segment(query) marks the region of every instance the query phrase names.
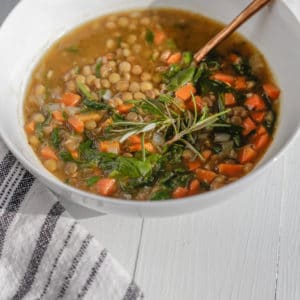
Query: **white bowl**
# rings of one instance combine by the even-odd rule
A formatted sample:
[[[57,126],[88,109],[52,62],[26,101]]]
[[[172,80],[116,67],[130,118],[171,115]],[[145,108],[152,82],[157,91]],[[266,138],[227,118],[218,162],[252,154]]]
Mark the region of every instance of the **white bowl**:
[[[92,209],[107,213],[111,213],[136,216],[160,216],[177,215],[195,211],[223,201],[233,194],[256,184],[254,178],[275,160],[295,135],[298,129],[300,120],[299,79],[300,61],[299,57],[300,41],[300,26],[296,19],[284,4],[278,0],[266,8],[239,30],[262,51],[271,66],[283,92],[279,127],[274,141],[262,160],[253,172],[236,182],[218,190],[180,200],[153,202],[141,202],[112,199],[95,195],[75,189],[61,182],[44,168],[28,144],[23,129],[23,103],[24,95],[32,71],[38,61],[48,48],[61,36],[73,28],[88,20],[110,12],[127,9],[166,6],[186,9],[206,15],[226,23],[250,2],[246,0],[227,0],[226,4],[219,1],[193,0],[184,1],[180,0],[163,0],[159,1],[143,0],[112,0],[108,1],[94,0],[23,0],[13,11],[2,26],[0,32],[0,134],[10,149],[23,164],[29,170],[42,182],[56,193],[69,200]]]

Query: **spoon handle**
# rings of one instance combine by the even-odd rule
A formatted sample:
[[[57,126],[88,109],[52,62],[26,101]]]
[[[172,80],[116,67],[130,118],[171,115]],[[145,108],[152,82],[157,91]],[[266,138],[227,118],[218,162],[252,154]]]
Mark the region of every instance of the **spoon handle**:
[[[272,0],[254,0],[250,5],[237,16],[234,20],[215,36],[203,47],[194,55],[194,58],[196,62],[200,62],[211,50],[224,40],[230,35],[247,20],[264,6],[270,2]]]

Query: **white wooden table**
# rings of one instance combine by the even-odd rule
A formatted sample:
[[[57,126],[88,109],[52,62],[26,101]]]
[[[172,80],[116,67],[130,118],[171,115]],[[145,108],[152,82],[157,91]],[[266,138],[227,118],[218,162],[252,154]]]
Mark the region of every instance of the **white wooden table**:
[[[214,300],[218,299],[257,300],[296,300],[300,299],[300,168],[299,150],[300,146],[300,133],[295,141],[275,164],[271,166],[254,186],[250,187],[241,195],[236,196],[221,205],[187,216],[161,219],[135,219],[87,212],[83,213],[69,206],[69,209],[75,218],[101,241],[131,274],[144,291],[146,300],[174,300],[197,299]],[[0,0],[0,21],[4,17],[18,0]],[[285,0],[291,8],[300,17],[300,0]]]

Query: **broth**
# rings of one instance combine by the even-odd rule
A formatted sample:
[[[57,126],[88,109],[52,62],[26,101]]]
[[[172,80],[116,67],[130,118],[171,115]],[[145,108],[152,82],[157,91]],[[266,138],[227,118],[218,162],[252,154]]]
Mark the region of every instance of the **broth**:
[[[64,182],[78,188],[105,196],[138,200],[158,200],[184,197],[212,190],[234,181],[250,172],[271,143],[274,134],[278,112],[280,91],[276,86],[270,69],[261,53],[247,40],[239,34],[234,34],[196,67],[191,55],[202,46],[223,27],[220,23],[205,17],[185,11],[172,9],[149,9],[117,13],[101,17],[82,25],[58,40],[42,58],[33,73],[24,104],[25,126],[29,143],[46,168]]]

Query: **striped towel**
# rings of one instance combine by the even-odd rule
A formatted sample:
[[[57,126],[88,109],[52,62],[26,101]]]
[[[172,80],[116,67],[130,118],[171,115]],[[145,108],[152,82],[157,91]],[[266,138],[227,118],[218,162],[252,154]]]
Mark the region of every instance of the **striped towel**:
[[[52,193],[44,187],[27,171],[23,167],[7,149],[0,139],[0,299],[95,299],[110,300],[119,299],[130,300],[143,298],[142,292],[118,263],[99,243],[74,220],[68,214]]]

